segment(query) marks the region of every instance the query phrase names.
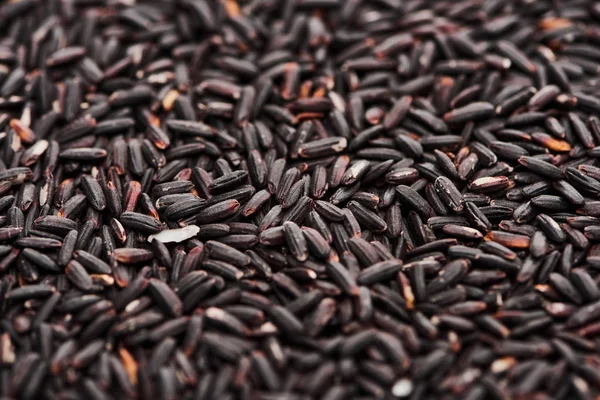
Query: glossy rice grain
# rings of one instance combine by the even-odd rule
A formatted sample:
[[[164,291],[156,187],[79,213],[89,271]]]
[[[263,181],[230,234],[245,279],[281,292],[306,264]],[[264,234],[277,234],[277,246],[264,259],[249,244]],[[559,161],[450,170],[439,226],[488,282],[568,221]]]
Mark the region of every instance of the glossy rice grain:
[[[599,119],[600,6],[588,0],[519,2],[486,1],[194,0],[180,2],[20,0],[0,3],[0,397],[8,399],[111,399],[115,398],[208,399],[590,399],[600,396],[598,337],[600,333],[600,124]]]

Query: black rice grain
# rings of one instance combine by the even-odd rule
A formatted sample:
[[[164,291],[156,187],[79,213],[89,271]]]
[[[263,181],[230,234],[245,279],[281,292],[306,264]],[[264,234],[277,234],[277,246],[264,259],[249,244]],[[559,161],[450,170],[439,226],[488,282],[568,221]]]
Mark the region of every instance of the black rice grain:
[[[119,2],[19,0],[0,4],[0,398],[224,398],[304,399],[429,398],[596,398],[600,393],[597,342],[600,331],[600,175],[599,6],[588,0],[520,2],[355,0]]]

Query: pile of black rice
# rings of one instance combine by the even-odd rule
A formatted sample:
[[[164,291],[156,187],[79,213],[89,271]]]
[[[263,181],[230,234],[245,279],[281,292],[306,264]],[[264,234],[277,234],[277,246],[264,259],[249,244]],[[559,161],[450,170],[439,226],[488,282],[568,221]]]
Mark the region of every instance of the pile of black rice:
[[[5,399],[268,399],[594,399],[600,393],[600,3],[591,1],[511,0],[8,0],[0,4],[0,398]]]

